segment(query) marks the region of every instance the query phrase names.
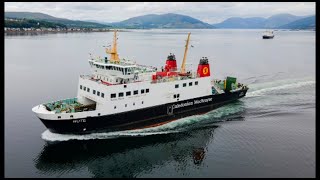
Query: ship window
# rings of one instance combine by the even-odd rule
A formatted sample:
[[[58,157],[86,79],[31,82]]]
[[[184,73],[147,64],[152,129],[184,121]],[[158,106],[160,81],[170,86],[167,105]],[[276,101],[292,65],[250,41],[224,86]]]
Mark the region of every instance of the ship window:
[[[98,116],[100,116],[100,113],[98,113]]]
[[[73,118],[73,115],[70,115],[70,118]]]
[[[183,87],[186,87],[186,83],[183,83]]]
[[[111,93],[111,98],[116,98],[116,94],[114,92],[112,95]]]
[[[93,94],[96,94],[96,90],[93,90]]]
[[[144,103],[142,100],[142,105]]]
[[[62,118],[60,117],[62,116],[58,116],[58,119]]]
[[[82,89],[82,85],[80,85],[80,89]]]
[[[146,93],[149,93],[149,89],[146,89]]]
[[[127,91],[129,92],[126,92],[126,96],[130,96],[131,95],[131,91]]]
[[[195,81],[195,85],[198,85],[198,81]]]
[[[127,104],[125,104],[125,107],[127,107]]]
[[[104,68],[104,66],[100,66],[102,67],[103,70]]]
[[[189,86],[192,86],[192,82],[189,82]]]
[[[181,97],[180,96],[180,94],[177,94],[177,98]]]
[[[135,105],[135,103],[132,104]]]
[[[179,88],[179,84],[177,84],[176,83],[175,88]]]
[[[87,92],[90,92],[90,88],[87,88]]]
[[[128,87],[126,86],[128,85],[124,85],[124,88]]]
[[[104,98],[104,93],[101,93],[101,97]]]
[[[176,94],[174,94],[174,98],[176,98]]]
[[[146,90],[142,89],[141,92],[141,94],[144,94],[144,91]]]
[[[86,87],[85,86],[83,90],[86,91]]]
[[[116,106],[114,106],[114,109],[116,109]]]
[[[133,94],[136,95],[138,94],[138,90],[135,90]]]
[[[100,96],[100,92],[98,90],[97,92],[97,96]]]
[[[122,93],[121,91],[119,94],[119,97],[123,97],[124,95],[123,91]]]

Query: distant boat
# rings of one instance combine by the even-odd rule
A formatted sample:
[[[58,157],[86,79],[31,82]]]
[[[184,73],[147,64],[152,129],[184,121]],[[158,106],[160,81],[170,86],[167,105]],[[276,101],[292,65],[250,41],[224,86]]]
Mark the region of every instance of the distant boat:
[[[266,31],[264,32],[262,37],[264,38],[262,39],[273,39],[274,37],[273,31]]]

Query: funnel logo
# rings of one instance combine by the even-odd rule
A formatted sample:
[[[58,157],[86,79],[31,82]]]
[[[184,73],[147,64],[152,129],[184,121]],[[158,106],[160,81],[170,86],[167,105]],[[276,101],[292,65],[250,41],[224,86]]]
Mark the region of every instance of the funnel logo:
[[[208,71],[208,67],[204,67],[203,70],[203,74],[206,75],[207,74],[209,70]]]

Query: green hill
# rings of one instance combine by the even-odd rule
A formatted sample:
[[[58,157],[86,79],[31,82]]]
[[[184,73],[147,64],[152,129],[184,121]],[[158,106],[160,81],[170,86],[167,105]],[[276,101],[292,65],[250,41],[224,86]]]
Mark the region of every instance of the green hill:
[[[5,18],[12,18],[21,19],[26,18],[24,19],[42,20],[53,23],[63,24],[67,26],[69,28],[109,28],[112,26],[97,23],[91,22],[82,21],[65,19],[63,18],[57,18],[43,13],[29,12],[5,12]]]
[[[206,28],[213,28],[215,27],[209,24],[188,16],[177,14],[169,13],[167,14],[158,15],[154,14],[151,14],[135,17],[119,22],[115,23],[111,23],[111,25],[116,27],[135,28],[184,28],[188,29],[197,28],[201,29]]]

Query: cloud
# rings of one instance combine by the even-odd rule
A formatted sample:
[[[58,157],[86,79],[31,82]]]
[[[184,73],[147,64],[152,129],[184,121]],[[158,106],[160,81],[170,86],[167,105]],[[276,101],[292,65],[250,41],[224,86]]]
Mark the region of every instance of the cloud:
[[[132,17],[149,14],[177,13],[193,17],[208,23],[218,23],[228,18],[237,16],[244,17],[264,17],[266,18],[279,13],[289,13],[295,15],[302,16],[315,14],[315,2],[5,2],[5,11],[18,11],[39,12],[48,14],[56,17],[65,18],[76,20],[95,20],[107,22],[115,22],[124,20]]]

